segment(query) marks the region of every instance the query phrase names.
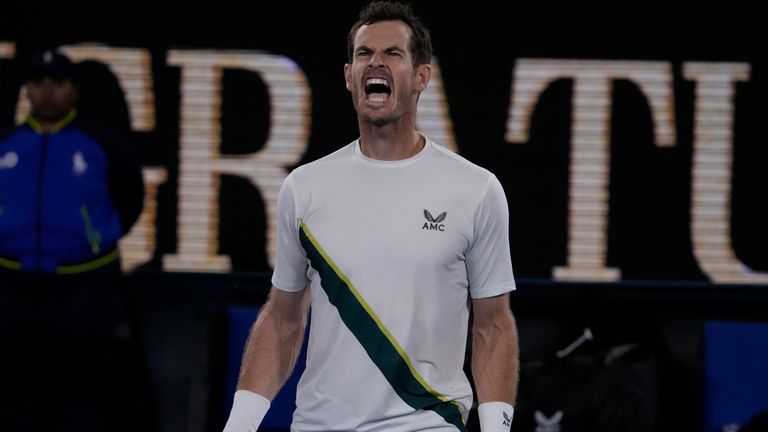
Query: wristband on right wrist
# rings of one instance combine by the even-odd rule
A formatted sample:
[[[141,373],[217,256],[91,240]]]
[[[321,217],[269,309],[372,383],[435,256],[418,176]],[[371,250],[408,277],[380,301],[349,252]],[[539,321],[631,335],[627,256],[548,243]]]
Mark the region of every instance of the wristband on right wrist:
[[[495,401],[493,402],[487,402],[483,403],[478,406],[478,414],[481,432],[509,432],[511,427],[512,420],[514,413],[514,408],[510,404],[503,402]]]
[[[270,406],[270,401],[264,397],[256,393],[246,390],[239,390],[235,392],[232,409],[228,420],[224,428],[224,432],[256,432]]]

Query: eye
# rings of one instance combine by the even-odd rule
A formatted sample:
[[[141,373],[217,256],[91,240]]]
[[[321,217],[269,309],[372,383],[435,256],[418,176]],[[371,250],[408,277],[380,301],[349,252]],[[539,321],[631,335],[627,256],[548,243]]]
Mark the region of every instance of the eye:
[[[387,54],[391,57],[402,57],[402,54],[400,52],[396,51],[391,51]]]

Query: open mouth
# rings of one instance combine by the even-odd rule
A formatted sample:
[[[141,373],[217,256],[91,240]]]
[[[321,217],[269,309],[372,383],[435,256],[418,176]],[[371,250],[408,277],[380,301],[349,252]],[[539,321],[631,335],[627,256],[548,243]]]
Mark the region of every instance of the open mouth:
[[[387,79],[381,78],[369,78],[365,80],[364,89],[367,101],[371,103],[382,104],[386,102],[391,93],[390,85]]]

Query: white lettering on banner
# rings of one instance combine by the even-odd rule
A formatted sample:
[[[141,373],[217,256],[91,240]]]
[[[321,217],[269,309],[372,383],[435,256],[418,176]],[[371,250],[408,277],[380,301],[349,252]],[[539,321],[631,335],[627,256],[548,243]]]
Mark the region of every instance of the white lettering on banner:
[[[768,283],[768,274],[752,270],[739,261],[732,247],[731,238],[731,194],[733,145],[732,141],[734,82],[748,80],[750,76],[750,65],[742,63],[707,63],[690,62],[682,64],[684,79],[695,81],[695,105],[692,179],[691,228],[694,255],[703,271],[713,282],[728,283]]]
[[[94,60],[105,64],[115,76],[125,96],[131,119],[131,128],[136,131],[150,131],[154,129],[156,120],[153,87],[151,69],[151,57],[149,51],[145,49],[112,47],[95,44],[79,44],[59,47],[61,51],[77,63],[87,60]],[[20,97],[16,112],[16,123],[23,123],[30,109],[29,102],[25,97]]]
[[[516,63],[507,126],[506,141],[513,143],[527,143],[530,119],[537,101],[543,92],[553,81],[564,78],[573,80],[570,177],[568,215],[568,237],[567,266],[553,268],[553,278],[560,280],[588,280],[615,281],[621,278],[620,269],[606,267],[610,153],[610,117],[612,98],[612,80],[627,79],[639,87],[648,100],[654,122],[654,137],[658,146],[674,146],[675,139],[674,103],[672,85],[672,71],[669,63],[645,61],[607,61],[540,59],[521,59]]]
[[[227,271],[231,268],[229,257],[218,255],[219,175],[230,174],[248,178],[259,190],[265,202],[267,225],[267,253],[272,266],[275,258],[277,194],[287,172],[285,167],[297,163],[306,150],[310,123],[311,90],[303,72],[291,59],[258,51],[172,50],[168,56],[168,64],[181,67],[180,139],[176,254],[163,256],[163,265],[166,270]],[[606,266],[610,176],[612,80],[624,79],[633,82],[647,99],[653,121],[653,134],[656,146],[674,146],[676,137],[672,66],[669,62],[542,59],[520,59],[515,66],[505,139],[510,143],[527,143],[531,116],[543,92],[557,79],[573,80],[568,216],[567,265],[553,268],[553,279],[619,281],[621,269]],[[731,240],[731,208],[734,96],[736,82],[750,80],[750,64],[689,62],[682,65],[684,79],[695,82],[694,121],[692,160],[691,233],[694,255],[703,272],[715,283],[768,283],[768,274],[750,269],[738,259]],[[225,68],[249,70],[259,75],[268,89],[271,116],[269,137],[261,151],[247,155],[222,155],[219,150],[221,138],[221,79]],[[92,59],[106,64],[116,77],[127,99],[133,131],[151,131],[156,123],[150,54],[147,49],[119,48],[90,44],[77,44],[60,48],[76,61]],[[157,187],[167,179],[165,168],[153,167],[143,169],[146,190],[144,211],[133,230],[120,243],[125,270],[131,270],[156,254]],[[420,131],[451,150],[458,151],[438,61],[434,59],[431,83],[420,97],[417,123]],[[13,42],[0,41],[0,59],[11,59],[17,53]],[[26,117],[29,105],[24,96],[17,103],[16,117],[21,123]]]
[[[9,59],[14,57],[15,53],[15,44],[10,42],[0,41],[0,58],[5,59]]]
[[[119,241],[123,271],[129,271],[151,259],[156,248],[156,226],[157,204],[157,192],[159,186],[167,180],[167,169],[158,167],[146,167],[142,169],[145,190],[143,211],[129,233]]]
[[[214,51],[170,50],[168,57],[168,64],[181,67],[180,163],[178,185],[177,254],[163,256],[163,265],[166,270],[189,270],[222,272],[230,270],[229,257],[218,255],[218,203],[220,174],[230,174],[247,178],[259,188],[265,202],[267,222],[267,251],[270,262],[273,267],[276,255],[277,215],[277,199],[280,187],[287,174],[286,166],[297,163],[307,148],[310,123],[311,92],[304,74],[297,64],[286,57],[255,51]],[[224,156],[219,151],[221,136],[221,85],[224,68],[250,70],[260,75],[268,90],[271,111],[269,135],[263,149],[250,155]]]
[[[417,123],[418,129],[435,142],[454,152],[458,152],[453,126],[448,110],[448,106],[445,96],[441,70],[437,59],[433,57],[431,78],[427,88],[421,93],[418,104],[417,117]]]

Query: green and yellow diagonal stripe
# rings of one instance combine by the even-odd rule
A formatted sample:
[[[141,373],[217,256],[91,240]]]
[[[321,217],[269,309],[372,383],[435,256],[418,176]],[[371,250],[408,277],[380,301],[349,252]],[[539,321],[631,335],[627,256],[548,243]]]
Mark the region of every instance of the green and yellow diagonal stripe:
[[[414,368],[407,354],[383,324],[355,287],[333,262],[314,237],[303,221],[300,226],[300,241],[308,256],[311,265],[320,275],[322,288],[326,293],[331,304],[336,307],[342,320],[360,343],[371,359],[381,372],[401,399],[415,409],[432,410],[463,432],[466,428],[458,404],[435,391]]]

